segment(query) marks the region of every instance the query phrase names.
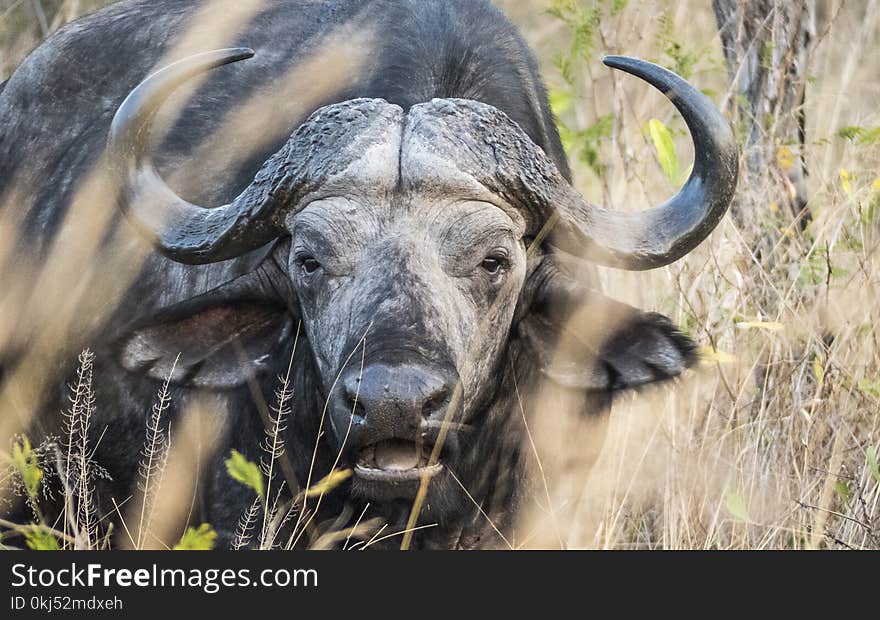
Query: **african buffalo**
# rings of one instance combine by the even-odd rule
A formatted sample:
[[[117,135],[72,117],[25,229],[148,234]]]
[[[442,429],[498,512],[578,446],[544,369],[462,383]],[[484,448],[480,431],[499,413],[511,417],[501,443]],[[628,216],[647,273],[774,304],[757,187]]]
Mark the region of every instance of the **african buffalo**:
[[[603,297],[568,268],[584,261],[636,271],[668,265],[698,246],[717,225],[732,198],[737,178],[738,149],[728,124],[706,97],[679,77],[648,62],[609,56],[604,64],[635,75],[663,92],[681,112],[694,139],[694,172],[679,193],[662,205],[642,213],[613,212],[588,204],[574,189],[535,59],[517,31],[487,0],[278,0],[261,3],[231,32],[226,45],[179,52],[174,46],[213,3],[136,0],[121,2],[71,23],[45,41],[13,74],[0,95],[0,206],[22,188],[36,188],[33,207],[19,219],[22,251],[46,255],[85,177],[98,168],[108,184],[94,212],[111,214],[110,230],[128,232],[148,251],[136,277],[87,340],[96,353],[95,458],[112,476],[96,490],[105,513],[112,497],[129,497],[136,478],[148,407],[161,381],[171,374],[175,408],[206,394],[223,403],[222,440],[203,480],[197,509],[227,543],[255,494],[228,477],[222,462],[234,448],[257,462],[265,427],[254,394],[271,394],[290,363],[292,396],[283,442],[300,488],[336,467],[353,469],[353,477],[323,499],[315,524],[342,514],[380,516],[393,526],[440,524],[413,536],[412,547],[472,548],[499,542],[475,507],[478,503],[501,531],[511,526],[524,484],[525,450],[515,388],[548,380],[582,396],[584,415],[600,415],[619,391],[677,376],[695,360],[694,344],[661,315],[643,312]],[[211,142],[237,110],[270,98],[290,75],[305,89],[340,60],[321,61],[325,41],[354,47],[352,70],[307,96],[273,100],[270,107],[283,116],[282,131],[217,170],[208,159],[237,152],[239,138]],[[65,403],[60,393],[46,399],[37,424],[52,430]],[[590,329],[569,335],[557,353],[569,320],[585,315],[598,317]],[[187,88],[193,89],[169,118],[170,100]],[[417,521],[410,513],[423,484]]]

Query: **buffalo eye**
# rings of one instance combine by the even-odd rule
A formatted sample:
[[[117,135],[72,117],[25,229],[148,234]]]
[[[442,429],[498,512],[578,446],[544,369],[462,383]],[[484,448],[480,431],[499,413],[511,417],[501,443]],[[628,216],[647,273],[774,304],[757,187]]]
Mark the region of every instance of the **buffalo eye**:
[[[321,264],[313,257],[306,256],[299,259],[300,267],[302,271],[305,275],[312,275],[321,268]]]
[[[481,268],[487,273],[492,276],[498,276],[507,266],[506,260],[502,257],[494,256],[488,256],[481,262]]]

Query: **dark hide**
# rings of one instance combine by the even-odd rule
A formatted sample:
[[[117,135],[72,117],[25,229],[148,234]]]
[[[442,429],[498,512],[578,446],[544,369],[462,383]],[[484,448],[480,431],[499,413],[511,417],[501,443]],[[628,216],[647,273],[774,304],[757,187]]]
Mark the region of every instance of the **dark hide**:
[[[534,58],[515,28],[488,2],[480,0],[292,0],[269,2],[228,44],[254,48],[254,59],[211,72],[155,153],[159,173],[181,172],[188,180],[186,198],[200,204],[222,204],[234,198],[253,178],[260,164],[284,144],[290,134],[319,106],[361,97],[385,99],[404,108],[436,98],[473,99],[501,109],[541,148],[566,179],[570,174]],[[186,266],[152,253],[118,309],[88,341],[97,354],[95,430],[104,435],[95,456],[114,478],[97,489],[102,514],[112,511],[111,497],[125,499],[134,487],[150,402],[175,361],[173,412],[204,394],[223,401],[226,418],[215,421],[224,435],[205,473],[193,522],[211,522],[228,545],[238,519],[253,501],[253,493],[228,477],[223,462],[233,448],[258,462],[265,423],[258,404],[272,395],[298,341],[292,366],[293,410],[284,439],[292,486],[305,484],[325,397],[288,277],[289,240],[282,240],[240,258],[211,265]],[[112,117],[125,96],[154,69],[201,3],[177,0],[123,1],[65,26],[30,55],[0,91],[0,209],[26,209],[19,251],[42,256],[60,226],[80,181],[101,157]],[[585,415],[601,413],[618,391],[675,377],[694,361],[693,345],[662,316],[641,312],[605,298],[572,281],[539,255],[530,270],[496,384],[487,389],[476,417],[482,423],[463,439],[456,474],[502,529],[511,527],[524,487],[523,428],[514,397],[513,378],[525,389],[547,378],[583,396]],[[378,45],[364,69],[305,113],[289,119],[287,133],[220,178],[205,178],[191,156],[195,146],[214,131],[231,108],[291,69],[327,34],[344,23],[374,31]],[[414,547],[467,548],[498,545],[461,489],[450,486],[423,512],[420,523],[436,521],[441,525],[415,537]],[[59,433],[66,404],[62,377],[74,376],[69,362],[57,368],[58,392],[48,396],[36,429],[41,434]],[[315,525],[344,514],[359,515],[363,507],[345,485],[325,498]],[[409,503],[374,504],[365,518],[382,517],[396,527],[405,524]],[[317,451],[313,481],[329,472],[335,453],[322,443]],[[39,188],[31,207],[6,200],[21,188]],[[118,217],[115,226],[130,226]]]

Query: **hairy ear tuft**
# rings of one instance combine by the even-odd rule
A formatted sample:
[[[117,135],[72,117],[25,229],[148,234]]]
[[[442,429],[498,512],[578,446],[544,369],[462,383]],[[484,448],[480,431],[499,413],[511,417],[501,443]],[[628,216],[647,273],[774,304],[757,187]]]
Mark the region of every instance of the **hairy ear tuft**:
[[[552,271],[537,290],[529,311],[518,324],[518,334],[534,357],[543,374],[561,386],[587,391],[611,393],[672,379],[694,364],[697,358],[694,343],[676,328],[668,318],[660,314],[643,312],[578,284],[560,272]]]
[[[120,362],[129,371],[141,373],[158,380],[164,380],[170,376],[173,383],[211,389],[232,389],[269,370],[272,356],[278,354],[292,334],[292,318],[281,308],[257,302],[231,301],[197,309],[186,302],[164,314],[155,321],[134,330],[119,342]]]
[[[610,390],[615,391],[633,388],[674,378],[696,362],[696,348],[692,340],[678,330],[666,316],[656,313],[643,313],[635,310],[630,320],[616,327],[603,346],[599,356],[600,361],[607,368]]]

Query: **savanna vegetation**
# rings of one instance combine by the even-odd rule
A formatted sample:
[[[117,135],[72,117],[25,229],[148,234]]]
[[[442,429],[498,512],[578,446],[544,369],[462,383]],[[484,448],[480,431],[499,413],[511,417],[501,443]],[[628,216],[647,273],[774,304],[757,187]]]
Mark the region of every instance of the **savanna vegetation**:
[[[684,123],[660,93],[601,64],[602,54],[617,53],[643,58],[671,68],[700,88],[727,114],[743,146],[740,188],[731,214],[699,249],[668,268],[636,273],[599,269],[602,289],[614,298],[669,314],[701,347],[701,365],[670,386],[623,398],[614,404],[607,439],[598,447],[589,425],[550,396],[527,413],[539,487],[508,544],[512,548],[682,549],[880,549],[880,341],[878,337],[880,212],[880,3],[876,0],[755,1],[497,0],[538,54],[578,189],[589,199],[619,209],[641,210],[674,193],[687,177],[692,151]],[[122,546],[138,548],[211,548],[214,534],[210,524],[180,522],[192,505],[193,480],[167,473],[193,470],[211,447],[206,412],[195,409],[170,431],[161,422],[174,403],[166,383],[158,392],[145,428],[139,495],[119,498],[114,515],[97,514],[89,489],[106,471],[91,458],[90,432],[94,355],[85,349],[71,383],[63,435],[34,446],[16,421],[21,402],[42,389],[37,366],[17,368],[0,388],[0,439],[3,493],[25,497],[34,516],[31,524],[2,522],[5,544],[40,549]],[[258,464],[235,452],[227,456],[228,475],[254,491],[254,507],[241,517],[237,544],[285,548],[305,536],[313,547],[366,548],[384,537],[382,523],[364,522],[342,532],[310,523],[307,509],[347,477],[343,469],[310,484],[285,505],[276,500],[285,477],[284,451],[277,438],[290,411],[288,389],[282,376],[276,394],[267,394],[265,456]],[[85,0],[0,0],[0,82],[48,33],[103,3]],[[13,272],[14,221],[0,223],[0,351],[12,339],[10,313],[30,291]],[[27,273],[34,286],[85,275],[77,254],[61,268],[50,264]],[[40,509],[51,480],[63,488],[65,508],[61,521],[47,521]],[[105,531],[100,522],[118,517],[126,532]],[[584,468],[582,454],[602,450],[595,467]],[[294,535],[281,541],[276,534],[292,519]],[[62,331],[88,319],[67,316]],[[36,296],[32,310],[54,302]],[[36,309],[34,322],[48,313]]]

